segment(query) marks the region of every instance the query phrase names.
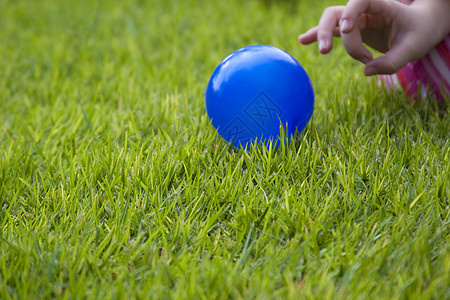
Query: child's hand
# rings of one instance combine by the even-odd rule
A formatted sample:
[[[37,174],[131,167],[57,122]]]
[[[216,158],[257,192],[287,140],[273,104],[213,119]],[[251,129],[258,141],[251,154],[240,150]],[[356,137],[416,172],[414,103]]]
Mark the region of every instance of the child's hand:
[[[332,36],[340,36],[347,51],[351,56],[365,64],[364,71],[365,75],[384,74],[391,74],[396,72],[409,62],[419,59],[442,40],[450,32],[450,20],[448,16],[450,9],[450,0],[416,0],[412,5],[406,5],[412,1],[405,0],[401,2],[397,2],[390,0],[350,0],[345,7],[343,6],[330,7],[325,10],[318,25],[299,37],[299,41],[304,44],[308,44],[318,41],[320,53],[325,54],[332,50]],[[362,44],[363,42],[369,46],[386,54],[373,60],[371,53]]]

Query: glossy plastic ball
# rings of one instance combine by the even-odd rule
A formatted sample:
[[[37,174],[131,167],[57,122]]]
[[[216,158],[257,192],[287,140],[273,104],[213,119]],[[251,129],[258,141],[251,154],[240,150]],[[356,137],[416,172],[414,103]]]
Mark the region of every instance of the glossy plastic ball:
[[[298,61],[288,53],[276,47],[264,45],[253,45],[237,50],[224,59],[217,67],[211,77],[205,91],[205,99],[206,111],[213,125],[221,136],[236,147],[248,148],[251,142],[265,142],[272,141],[278,146],[280,139],[280,133],[284,131],[289,139],[297,132],[301,132],[310,120],[314,107],[314,91],[308,75]]]

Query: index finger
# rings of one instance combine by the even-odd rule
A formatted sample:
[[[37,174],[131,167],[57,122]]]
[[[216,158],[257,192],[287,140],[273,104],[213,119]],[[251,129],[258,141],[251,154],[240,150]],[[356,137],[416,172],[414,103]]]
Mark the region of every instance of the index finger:
[[[352,31],[355,27],[357,23],[359,16],[365,13],[375,14],[379,14],[383,12],[389,12],[391,5],[392,1],[378,0],[349,0],[342,14],[341,23],[341,32],[348,33]]]
[[[364,14],[358,22],[358,26],[354,30],[349,33],[346,33],[341,35],[344,46],[349,55],[365,64],[369,62],[373,59],[371,52],[366,48],[364,47],[362,38],[361,31],[366,25],[366,19]]]

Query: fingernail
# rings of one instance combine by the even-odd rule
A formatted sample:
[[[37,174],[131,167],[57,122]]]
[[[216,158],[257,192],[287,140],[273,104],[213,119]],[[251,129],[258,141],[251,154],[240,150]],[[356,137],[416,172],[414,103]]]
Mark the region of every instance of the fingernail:
[[[327,42],[324,40],[319,40],[318,45],[320,53],[321,52],[327,47]]]
[[[369,76],[377,74],[377,69],[373,67],[369,67],[367,68],[366,68],[364,73],[365,73],[366,76]]]
[[[351,26],[350,27],[350,23],[348,19],[343,19],[341,22],[340,29],[341,27],[341,31],[345,31],[350,30]]]
[[[372,57],[370,57],[366,56],[368,57],[363,57],[361,60],[362,63],[365,64],[370,63],[368,62],[372,61]]]

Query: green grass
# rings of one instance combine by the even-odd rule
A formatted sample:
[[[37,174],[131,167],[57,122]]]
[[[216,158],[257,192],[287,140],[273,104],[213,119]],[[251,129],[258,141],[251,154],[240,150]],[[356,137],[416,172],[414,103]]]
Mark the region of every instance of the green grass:
[[[362,66],[348,58],[338,40],[333,55],[319,56],[316,47],[299,46],[295,37],[317,22],[323,9],[334,2],[305,0],[293,1],[175,1],[50,1],[0,1],[0,298],[153,298],[250,299],[254,298],[381,299],[450,299],[450,129],[449,106],[437,107],[431,99],[412,106],[400,93],[386,93],[362,75]],[[301,62],[309,74],[317,93],[314,115],[304,132],[278,150],[257,147],[248,152],[232,149],[214,132],[204,109],[203,91],[215,66],[233,50],[252,44],[270,44],[288,51]]]

